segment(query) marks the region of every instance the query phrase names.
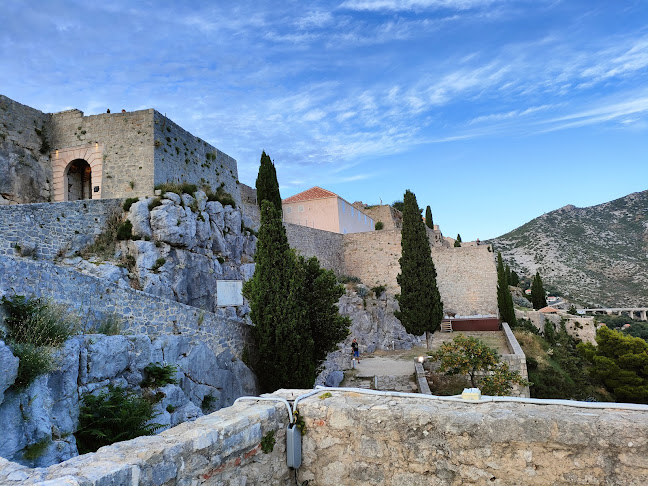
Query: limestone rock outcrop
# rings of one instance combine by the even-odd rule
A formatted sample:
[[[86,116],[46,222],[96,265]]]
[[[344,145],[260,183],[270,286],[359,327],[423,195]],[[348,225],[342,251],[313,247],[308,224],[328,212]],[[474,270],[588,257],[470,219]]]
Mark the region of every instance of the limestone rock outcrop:
[[[174,365],[177,384],[167,384],[154,390],[159,399],[155,406],[156,415],[153,422],[163,425],[162,430],[230,405],[240,396],[257,394],[257,384],[254,374],[228,351],[216,356],[205,343],[192,341],[188,337],[169,335],[153,339],[145,335],[81,335],[69,339],[57,353],[57,370],[39,377],[23,391],[12,388],[18,361],[0,340],[0,362],[4,371],[0,389],[9,381],[0,404],[0,422],[3,432],[0,436],[0,456],[27,465],[41,467],[57,463],[77,455],[76,442],[73,433],[77,430],[80,401],[84,393],[97,393],[111,384],[139,393],[149,364]],[[35,444],[46,444],[42,453],[37,458],[25,459],[25,451]]]

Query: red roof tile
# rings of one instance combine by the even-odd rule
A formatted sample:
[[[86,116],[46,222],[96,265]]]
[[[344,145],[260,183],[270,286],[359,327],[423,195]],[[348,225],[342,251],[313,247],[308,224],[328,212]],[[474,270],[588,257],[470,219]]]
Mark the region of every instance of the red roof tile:
[[[334,197],[338,197],[337,194],[316,186],[307,190],[285,199],[283,199],[282,204],[291,203],[305,201],[310,200],[327,198]]]

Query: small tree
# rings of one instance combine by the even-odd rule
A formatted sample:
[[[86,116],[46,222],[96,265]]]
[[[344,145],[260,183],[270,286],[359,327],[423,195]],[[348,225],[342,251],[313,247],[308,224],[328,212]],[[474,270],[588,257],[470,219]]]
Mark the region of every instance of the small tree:
[[[498,252],[497,263],[497,273],[498,277],[497,296],[498,306],[501,322],[506,322],[511,326],[515,326],[517,322],[514,309],[512,296],[509,287],[506,271],[504,267],[502,257],[500,252]]]
[[[533,279],[531,287],[531,297],[533,308],[537,310],[543,308],[547,306],[546,295],[540,275],[538,270]]]
[[[519,286],[520,280],[518,275],[515,271],[511,271],[511,275],[509,284],[512,286],[516,287]]]
[[[648,403],[648,343],[640,338],[625,335],[618,331],[602,326],[597,330],[596,339],[598,346],[594,346],[590,343],[582,343],[578,345],[578,349],[593,365],[592,373],[603,382],[606,388],[615,395],[616,399],[623,402]]]
[[[259,207],[261,207],[263,201],[266,200],[272,202],[275,208],[281,211],[282,207],[282,202],[275,167],[269,156],[263,151],[261,156],[260,165],[256,181],[257,199]]]
[[[466,337],[460,334],[454,338],[452,342],[444,342],[436,352],[430,354],[432,359],[440,361],[440,371],[450,375],[467,375],[473,387],[479,387],[485,395],[504,395],[511,391],[513,384],[524,386],[530,385],[517,371],[511,371],[506,363],[499,363],[499,354],[481,341],[472,337]],[[485,376],[479,378],[480,374]]]
[[[433,223],[432,213],[429,204],[426,208],[425,218],[425,222],[428,227],[432,229],[433,229],[434,224]]]
[[[461,244],[462,242],[460,234],[458,234],[456,239],[454,243],[454,247],[461,247]]]
[[[577,315],[578,313],[576,308],[575,305],[571,304],[567,312],[568,314],[573,315]]]
[[[403,212],[404,208],[404,201],[400,200],[396,200],[398,201],[394,201],[391,205],[393,208],[399,211]]]
[[[425,332],[427,344],[428,333],[433,332],[438,328],[443,317],[443,306],[436,282],[436,270],[432,260],[429,242],[415,195],[407,189],[404,196],[402,232],[402,255],[399,261],[401,270],[396,279],[401,288],[401,292],[397,299],[399,303],[400,310],[393,313],[401,322],[408,333],[419,336]]]

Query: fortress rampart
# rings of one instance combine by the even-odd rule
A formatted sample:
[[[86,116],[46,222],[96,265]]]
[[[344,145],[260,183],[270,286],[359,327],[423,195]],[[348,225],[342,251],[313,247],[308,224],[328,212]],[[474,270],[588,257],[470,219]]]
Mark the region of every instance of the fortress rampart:
[[[122,199],[103,199],[66,202],[54,204],[44,203],[0,206],[0,255],[17,255],[28,253],[35,258],[50,260],[65,253],[69,248],[83,247],[91,243],[98,234],[102,232],[108,219],[115,213],[121,214]]]
[[[217,314],[132,289],[116,286],[107,280],[84,274],[44,261],[33,261],[28,259],[0,256],[0,294],[13,294],[49,298],[69,306],[80,314],[88,326],[96,325],[103,317],[115,314],[123,318],[123,331],[155,337],[166,334],[183,335],[196,338],[204,342],[217,354],[229,349],[234,356],[240,357],[248,338],[249,326],[236,316],[235,309],[220,307]]]
[[[396,229],[342,235],[295,225],[286,224],[289,245],[305,256],[317,256],[325,267],[334,271],[339,275],[352,275],[360,278],[363,283],[369,287],[384,285],[393,293],[399,293],[399,288],[396,278],[400,270],[399,259],[401,255],[401,231]],[[448,248],[433,245],[431,240],[432,256],[437,272],[437,282],[446,313],[455,313],[463,315],[485,315],[497,313],[497,275],[493,254],[487,245],[470,247]],[[432,241],[435,235],[431,231],[427,233]]]
[[[368,395],[352,391],[332,391],[327,397],[321,394],[299,401],[300,416],[305,420],[306,432],[302,439],[302,464],[298,471],[299,481],[309,480],[311,485],[430,485],[493,484],[497,485],[598,484],[637,486],[648,483],[648,410],[596,409],[560,405],[541,400],[531,403],[516,401],[477,403],[405,397]],[[199,484],[247,485],[260,484],[293,484],[293,474],[286,466],[285,431],[289,414],[282,403],[245,401],[151,437],[144,437],[102,448],[96,453],[76,457],[48,468],[31,469],[0,459],[0,484],[68,484],[72,485],[135,484],[144,485]],[[260,441],[273,431],[276,443],[270,453],[263,453]],[[287,395],[289,391],[278,391],[277,395]]]

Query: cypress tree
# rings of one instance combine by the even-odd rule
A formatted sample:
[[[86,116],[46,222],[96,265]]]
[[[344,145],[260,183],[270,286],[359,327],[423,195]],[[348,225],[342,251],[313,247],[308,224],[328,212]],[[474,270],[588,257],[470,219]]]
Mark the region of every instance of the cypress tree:
[[[531,290],[531,297],[533,308],[537,310],[547,306],[546,295],[540,275],[538,270],[532,281]]]
[[[402,291],[397,298],[400,310],[393,313],[401,322],[408,333],[419,336],[425,333],[427,342],[428,333],[433,332],[438,328],[443,317],[443,306],[436,281],[436,271],[431,255],[430,245],[415,195],[407,189],[404,196],[403,207],[402,240],[402,255],[399,260],[401,271],[397,277],[397,281]]]
[[[338,283],[335,275],[332,271],[321,268],[318,260],[315,256],[307,259],[299,255],[298,263],[304,270],[304,287],[301,300],[306,304],[306,321],[310,326],[310,330],[314,345],[313,350],[313,361],[317,367],[324,361],[328,353],[337,349],[337,344],[345,339],[349,332],[350,318],[346,316],[341,316],[336,305],[339,299],[345,292],[344,287]]]
[[[261,156],[260,165],[256,181],[257,199],[259,206],[261,207],[263,201],[266,200],[274,204],[275,208],[281,211],[282,209],[282,205],[278,182],[275,167],[269,156],[263,151]]]
[[[460,234],[458,234],[456,239],[454,243],[454,247],[461,247],[461,244],[462,242]]]
[[[255,326],[251,329],[255,347],[252,357],[252,366],[264,391],[273,391],[282,387],[299,388],[312,388],[315,376],[315,364],[312,358],[314,343],[306,321],[307,311],[302,298],[305,276],[304,268],[297,264],[293,251],[289,247],[280,212],[268,201],[263,201],[261,208],[261,221],[255,258],[256,266],[253,278],[244,284],[243,293],[250,303],[252,320]]]
[[[497,263],[498,284],[497,289],[497,299],[501,322],[507,322],[511,326],[515,326],[517,322],[515,315],[512,297],[509,287],[506,271],[502,259],[501,252],[498,252]]]
[[[519,277],[515,271],[511,271],[511,275],[510,282],[509,282],[511,286],[518,286],[520,281],[519,278]]]
[[[507,263],[505,266],[505,271],[507,279],[507,282],[510,286],[511,282],[511,272],[510,267]]]
[[[432,229],[433,229],[433,221],[431,209],[429,205],[426,208],[425,218],[425,222],[428,227]]]

